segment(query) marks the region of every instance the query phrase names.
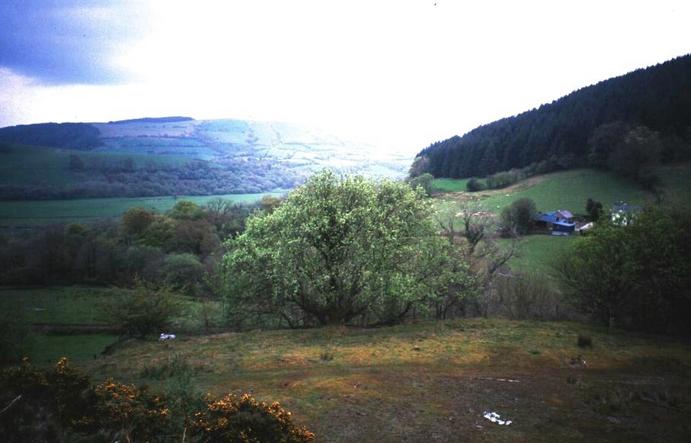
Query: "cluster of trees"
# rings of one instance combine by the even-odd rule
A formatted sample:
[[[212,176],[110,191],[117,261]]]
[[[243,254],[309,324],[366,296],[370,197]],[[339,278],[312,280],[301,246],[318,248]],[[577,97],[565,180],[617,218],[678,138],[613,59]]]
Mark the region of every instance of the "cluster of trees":
[[[452,208],[443,213],[436,213],[424,195],[423,187],[394,182],[374,182],[355,177],[340,179],[328,172],[323,172],[289,195],[286,201],[272,213],[257,213],[249,218],[245,232],[227,242],[228,252],[223,259],[224,291],[230,322],[237,328],[271,327],[299,327],[334,324],[380,325],[397,323],[412,318],[446,318],[488,312],[480,295],[489,288],[494,277],[506,264],[515,251],[515,243],[503,248],[494,241],[496,226],[492,218],[471,208]]]
[[[663,161],[672,161],[691,157],[691,98],[687,92],[690,88],[691,54],[649,68],[643,69],[584,88],[537,109],[481,126],[460,137],[456,136],[433,144],[419,153],[410,175],[428,172],[437,177],[463,178],[468,177],[482,177],[502,171],[534,165],[541,170],[563,169],[591,164],[600,164],[635,176],[640,173],[638,164],[648,164],[646,149],[637,149],[643,139],[648,146],[652,132],[657,134],[660,156]],[[614,122],[630,127],[628,131],[617,138],[625,142],[613,150],[619,154],[602,156],[597,146],[594,158],[589,158],[599,137],[598,128]],[[613,134],[611,128],[603,130]]]
[[[207,293],[213,290],[213,282],[216,275],[216,265],[223,252],[222,241],[241,232],[247,217],[254,210],[270,211],[279,203],[278,199],[267,197],[256,205],[238,205],[219,198],[212,200],[202,208],[189,201],[180,201],[167,214],[158,214],[144,208],[130,208],[119,221],[106,221],[90,224],[74,224],[50,226],[29,234],[6,235],[0,239],[0,284],[112,283],[130,285],[138,278],[189,293]]]
[[[274,162],[257,158],[227,159],[212,163],[200,160],[195,160],[177,165],[148,162],[143,165],[137,165],[131,158],[119,159],[105,157],[82,158],[76,153],[69,157],[66,167],[76,179],[72,182],[61,186],[40,184],[21,185],[11,184],[0,185],[0,199],[11,200],[65,199],[78,198],[137,197],[176,195],[211,195],[266,192],[277,189],[291,189],[304,181],[303,173],[293,168],[284,168]]]
[[[603,323],[649,332],[678,333],[691,333],[688,319],[691,314],[691,222],[691,216],[687,213],[660,207],[649,207],[626,223],[612,223],[610,216],[600,216],[597,226],[590,235],[577,240],[572,250],[562,256],[555,268],[567,293],[579,308]]]

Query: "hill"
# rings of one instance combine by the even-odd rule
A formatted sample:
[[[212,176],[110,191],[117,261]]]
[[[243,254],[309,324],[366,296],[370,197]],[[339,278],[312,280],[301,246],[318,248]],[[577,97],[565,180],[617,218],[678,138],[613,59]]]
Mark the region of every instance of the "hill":
[[[644,126],[660,136],[661,160],[674,161],[690,156],[688,146],[691,139],[691,55],[686,55],[658,65],[642,69],[583,88],[553,102],[515,116],[484,125],[472,130],[461,137],[457,136],[435,143],[419,152],[417,157],[423,160],[420,172],[429,172],[436,177],[460,178],[486,175],[501,171],[542,163],[543,170],[578,167],[589,165],[607,166],[607,161],[620,162],[621,158],[606,159],[588,158],[592,147],[589,143],[599,128],[602,137],[616,132],[617,127],[601,127],[608,124],[617,124],[627,129]],[[607,149],[612,149],[611,143],[607,143]]]
[[[688,343],[664,337],[638,334],[568,322],[536,322],[478,318],[431,322],[372,329],[336,327],[321,329],[258,331],[197,336],[203,322],[198,301],[186,300],[186,311],[171,331],[179,334],[175,341],[129,341],[112,347],[105,356],[99,352],[118,339],[95,327],[108,323],[101,306],[126,291],[112,288],[58,287],[45,289],[7,289],[0,292],[2,312],[33,326],[31,360],[39,364],[50,364],[60,356],[67,356],[74,364],[88,371],[97,382],[109,376],[126,383],[146,384],[158,391],[186,379],[189,390],[214,394],[248,392],[260,399],[279,402],[294,413],[296,420],[318,434],[319,441],[339,442],[460,441],[619,441],[684,441],[691,428],[685,419],[691,411],[691,348]],[[501,427],[483,418],[484,411],[495,411],[514,423]],[[592,338],[592,347],[577,347],[578,335]]]
[[[119,197],[145,197],[178,195],[208,195],[257,193],[295,187],[315,171],[326,168],[342,173],[356,173],[372,177],[401,178],[411,158],[407,155],[382,151],[373,146],[347,141],[326,132],[284,123],[234,120],[194,120],[188,117],[148,117],[104,123],[53,123],[0,128],[0,199],[7,200]]]
[[[158,380],[149,374],[164,374],[175,363],[194,372],[194,388],[202,392],[249,392],[261,399],[277,400],[294,413],[297,420],[316,432],[320,440],[333,442],[466,441],[613,441],[661,441],[682,441],[690,428],[684,419],[689,412],[691,348],[686,344],[656,337],[643,337],[578,324],[474,319],[419,324],[369,330],[344,328],[309,330],[258,331],[189,338],[166,343],[135,343],[108,356],[84,363],[96,378],[110,376],[129,382],[163,385],[172,379]],[[499,426],[483,418],[484,411],[495,411],[514,422],[509,426]],[[584,349],[576,346],[578,333],[592,337],[594,347]]]

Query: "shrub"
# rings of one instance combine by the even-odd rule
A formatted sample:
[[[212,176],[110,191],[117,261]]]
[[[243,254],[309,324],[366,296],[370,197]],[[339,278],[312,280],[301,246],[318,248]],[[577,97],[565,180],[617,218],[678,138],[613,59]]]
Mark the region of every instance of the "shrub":
[[[204,217],[204,211],[198,205],[191,201],[181,200],[176,203],[172,209],[168,212],[168,216],[174,219],[179,220],[198,220]]]
[[[412,188],[421,187],[425,195],[430,196],[432,193],[432,184],[434,177],[428,173],[424,173],[420,175],[409,179],[408,182]]]
[[[197,256],[187,253],[182,254],[171,254],[165,257],[161,270],[163,278],[163,283],[173,289],[180,290],[186,292],[190,292],[201,279],[204,273],[204,268]]]
[[[510,277],[501,277],[496,280],[496,287],[499,302],[504,304],[510,318],[515,319],[554,320],[562,318],[564,310],[559,295],[549,285],[543,277],[535,274],[522,274]]]
[[[21,366],[4,369],[0,374],[0,404],[4,408],[0,414],[0,434],[5,442],[54,441],[183,441],[192,434],[193,441],[210,442],[224,441],[239,442],[312,442],[315,434],[292,423],[291,414],[276,403],[259,402],[247,394],[240,396],[228,395],[218,400],[207,397],[191,396],[185,399],[179,396],[179,391],[169,389],[173,396],[154,393],[143,387],[122,384],[110,379],[96,385],[92,384],[89,377],[69,366],[67,359],[61,358],[53,368],[39,369],[24,361]]]
[[[217,442],[221,441],[238,442],[269,442],[302,443],[314,441],[315,435],[304,428],[295,426],[292,422],[291,413],[282,408],[277,402],[269,404],[258,401],[247,394],[240,396],[229,394],[222,398],[215,400],[208,398],[207,408],[195,414],[191,427],[192,435],[198,438],[200,442]]]
[[[524,235],[530,232],[537,212],[536,206],[533,200],[528,198],[522,198],[515,201],[510,205],[503,209],[501,215],[501,227],[502,233],[506,236],[510,236],[515,234]]]
[[[466,190],[469,192],[475,192],[483,190],[484,188],[483,184],[476,178],[472,177],[466,184]]]
[[[121,333],[127,336],[142,337],[151,334],[157,334],[163,331],[169,326],[172,319],[179,311],[179,306],[167,288],[154,289],[142,282],[138,282],[134,290],[127,294],[115,299],[106,306],[107,313],[121,330]]]
[[[155,215],[151,212],[142,207],[134,207],[129,209],[123,214],[121,224],[123,229],[126,234],[131,235],[138,236],[142,235],[155,219]]]
[[[612,222],[608,217],[602,217],[590,236],[577,239],[569,252],[562,255],[555,267],[565,290],[577,307],[603,323],[652,332],[690,332],[688,318],[691,313],[691,261],[688,257],[691,253],[690,216],[651,206],[639,214],[632,222],[622,226]]]
[[[588,347],[592,347],[592,337],[579,334],[577,338],[577,346],[583,348]]]

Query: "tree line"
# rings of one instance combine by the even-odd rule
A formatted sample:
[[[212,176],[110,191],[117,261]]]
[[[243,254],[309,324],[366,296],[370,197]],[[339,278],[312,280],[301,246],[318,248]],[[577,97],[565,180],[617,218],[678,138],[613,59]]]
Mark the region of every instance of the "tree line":
[[[85,158],[77,154],[71,154],[65,166],[73,180],[62,185],[49,184],[8,184],[0,185],[0,200],[32,200],[121,197],[147,197],[173,195],[211,195],[257,193],[281,189],[291,189],[304,181],[304,174],[293,168],[283,167],[275,162],[258,158],[230,159],[223,159],[213,163],[201,160],[192,160],[178,164],[164,164],[153,161],[138,164],[131,158],[118,159],[106,157]]]
[[[0,284],[10,285],[63,284],[109,284],[129,286],[140,280],[165,286],[178,291],[195,295],[212,295],[217,265],[223,254],[223,240],[236,235],[244,229],[245,221],[252,211],[269,211],[279,203],[279,199],[267,196],[259,203],[252,205],[239,205],[220,198],[214,199],[201,207],[189,201],[179,201],[168,213],[160,214],[138,206],[125,212],[120,220],[105,220],[93,223],[76,223],[51,225],[29,233],[6,233],[0,237]]]

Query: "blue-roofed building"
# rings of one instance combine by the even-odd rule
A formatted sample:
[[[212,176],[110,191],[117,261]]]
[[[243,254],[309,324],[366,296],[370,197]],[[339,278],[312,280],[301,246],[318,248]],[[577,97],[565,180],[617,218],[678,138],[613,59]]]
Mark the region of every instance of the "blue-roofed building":
[[[569,211],[561,210],[544,213],[538,213],[535,219],[536,225],[544,227],[553,232],[553,235],[569,235],[575,231],[575,224],[572,220],[572,215]]]

